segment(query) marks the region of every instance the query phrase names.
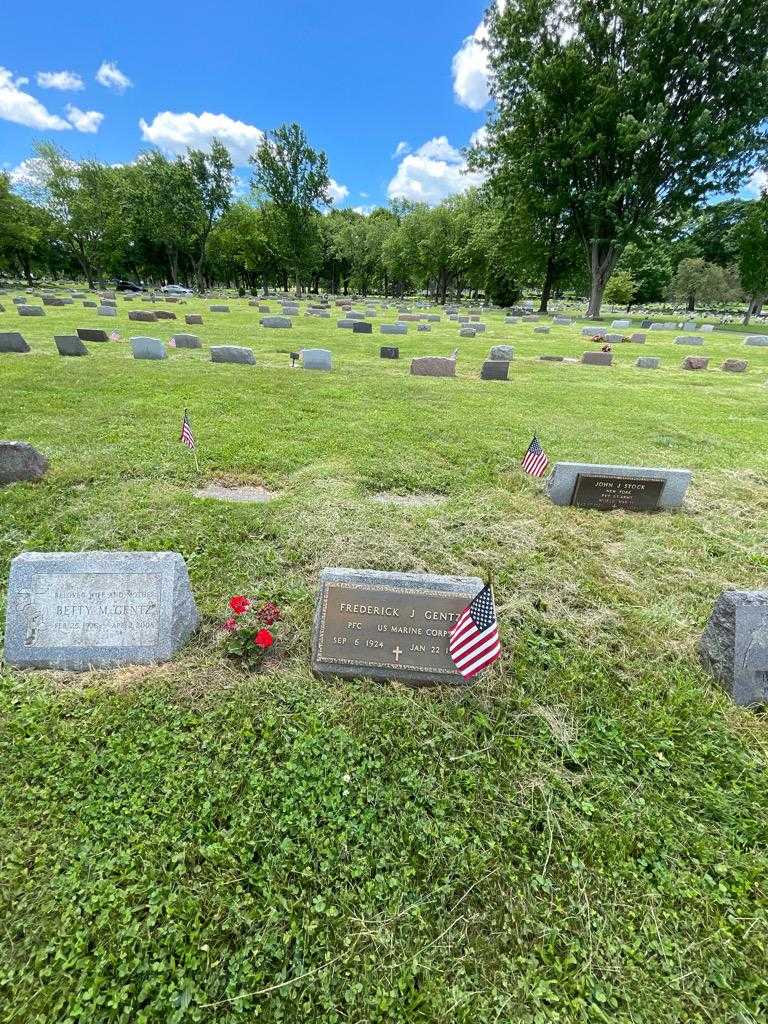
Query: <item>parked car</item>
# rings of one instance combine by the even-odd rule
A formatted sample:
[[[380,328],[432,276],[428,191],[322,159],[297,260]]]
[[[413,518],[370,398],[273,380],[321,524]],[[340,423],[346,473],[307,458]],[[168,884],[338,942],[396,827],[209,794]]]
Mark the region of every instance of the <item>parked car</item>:
[[[160,290],[165,294],[179,296],[190,296],[193,294],[192,290],[176,284],[166,284]]]
[[[134,282],[119,279],[114,282],[114,290],[123,291],[130,291],[141,292],[145,290],[143,286]]]

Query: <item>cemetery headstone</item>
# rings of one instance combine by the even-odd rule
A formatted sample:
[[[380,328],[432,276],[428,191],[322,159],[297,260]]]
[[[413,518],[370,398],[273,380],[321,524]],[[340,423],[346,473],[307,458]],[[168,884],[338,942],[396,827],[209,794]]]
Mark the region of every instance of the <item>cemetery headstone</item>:
[[[687,370],[704,370],[708,367],[709,359],[705,357],[695,356],[688,356],[682,361],[681,368]]]
[[[9,580],[5,640],[5,659],[9,664],[25,668],[51,668],[71,671],[168,661],[196,629],[199,619],[183,557],[175,552],[94,551],[69,553],[24,552],[12,561]]]
[[[104,305],[98,307],[97,314],[101,316],[114,317],[118,314],[116,308],[109,306],[102,306]]]
[[[292,321],[288,318],[280,316],[265,316],[260,319],[260,324],[267,328],[273,328],[284,329],[292,327]]]
[[[613,359],[613,353],[609,352],[595,351],[588,351],[583,353],[580,361],[584,364],[592,365],[611,366]]]
[[[656,369],[660,364],[660,360],[658,357],[642,356],[636,360],[635,365],[640,368],[647,368]]]
[[[109,337],[104,329],[78,328],[76,330],[77,335],[82,341],[99,342],[109,342]]]
[[[380,358],[387,359],[399,359],[399,348],[392,346],[382,346],[380,349]]]
[[[155,312],[147,310],[140,310],[130,310],[128,313],[128,318],[130,321],[145,322],[156,322],[158,318]]]
[[[693,345],[698,346],[703,344],[703,338],[696,336],[677,336],[674,340],[677,345]]]
[[[618,319],[612,321],[611,326],[613,328],[631,328],[631,321],[626,319]]]
[[[417,325],[417,332],[421,332],[423,333],[427,332],[431,332],[431,324],[426,323],[422,323]]]
[[[203,325],[203,319],[202,315],[198,314],[185,314],[185,323],[188,325]]]
[[[505,360],[491,360],[484,360],[481,370],[481,379],[488,380],[508,380],[509,362]]]
[[[453,358],[433,356],[412,358],[410,368],[411,375],[415,375],[437,377],[455,377],[456,360]]]
[[[27,305],[18,305],[17,308],[19,315],[24,316],[44,316],[45,314],[43,307]]]
[[[353,322],[353,333],[364,333],[368,334],[372,333],[372,327],[371,323],[362,320],[358,320]]]
[[[768,334],[764,335],[757,335],[747,336],[744,343],[746,346],[755,347],[768,347]]]
[[[356,323],[353,319],[343,318],[337,321],[337,327],[339,328],[353,330]]]
[[[89,355],[88,350],[78,336],[54,336],[54,341],[60,356],[69,356],[76,357]]]
[[[597,336],[605,336],[607,332],[607,329],[603,327],[583,327],[581,330],[581,335],[584,336],[594,337]]]
[[[408,329],[406,323],[395,323],[389,324],[385,323],[380,325],[379,329],[381,334],[406,334]]]
[[[557,462],[547,482],[547,493],[554,504],[603,510],[620,509],[631,511],[653,511],[659,509],[670,510],[681,506],[691,477],[690,470],[562,462]]]
[[[26,353],[30,351],[30,346],[19,332],[0,332],[0,353]]]
[[[330,371],[332,368],[332,355],[330,351],[322,348],[312,348],[302,350],[302,365],[305,370],[313,370]]]
[[[549,334],[551,329],[547,326],[539,326],[534,328],[534,333],[539,334]]]
[[[742,373],[747,371],[748,367],[748,361],[735,358],[728,358],[722,363],[721,368],[722,371],[733,373]]]
[[[176,320],[177,316],[175,312],[162,309],[154,310],[155,317],[159,320]]]
[[[502,344],[491,347],[489,354],[489,360],[500,360],[510,362],[514,357],[514,348],[509,345]]]
[[[193,349],[198,349],[202,348],[202,344],[200,338],[196,335],[184,333],[180,333],[173,336],[171,340],[176,348]]]
[[[213,346],[210,351],[211,355],[211,361],[215,363],[231,363],[248,364],[252,365],[256,363],[255,355],[252,349],[248,347],[232,346]]]
[[[48,460],[29,443],[20,441],[0,441],[0,486],[18,482],[34,482],[42,479],[48,468]]]
[[[539,356],[539,361],[563,362],[565,358],[561,355],[544,354]]]
[[[630,342],[641,344],[644,344],[646,341],[646,335],[643,333],[637,332],[630,335]]]
[[[216,304],[218,305],[211,305],[209,308],[211,312],[218,313],[226,313],[230,312],[230,307],[227,305]]]
[[[410,684],[437,683],[463,684],[463,679],[456,669],[448,652],[449,630],[466,606],[482,589],[483,581],[476,577],[456,577],[334,568],[322,570],[312,636],[312,669],[316,674],[403,681]]]
[[[722,685],[735,703],[741,706],[755,706],[768,704],[768,590],[732,590],[721,593],[715,603],[711,616],[699,643],[699,655],[704,665]]]
[[[162,360],[167,358],[165,346],[161,340],[149,337],[138,336],[129,338],[132,349],[134,359],[143,360]]]

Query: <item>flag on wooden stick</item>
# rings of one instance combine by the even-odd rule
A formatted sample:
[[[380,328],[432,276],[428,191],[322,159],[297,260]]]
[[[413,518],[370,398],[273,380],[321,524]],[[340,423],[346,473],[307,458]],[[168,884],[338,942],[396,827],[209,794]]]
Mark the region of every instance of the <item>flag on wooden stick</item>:
[[[183,417],[180,440],[184,444],[191,450],[196,450],[196,443],[192,432],[187,410],[185,408]]]
[[[500,656],[501,648],[492,585],[488,582],[464,610],[450,630],[449,653],[460,674],[466,679],[470,679],[493,662]]]
[[[549,463],[549,459],[535,434],[522,460],[521,466],[524,471],[530,475],[536,477],[541,477],[544,473]]]

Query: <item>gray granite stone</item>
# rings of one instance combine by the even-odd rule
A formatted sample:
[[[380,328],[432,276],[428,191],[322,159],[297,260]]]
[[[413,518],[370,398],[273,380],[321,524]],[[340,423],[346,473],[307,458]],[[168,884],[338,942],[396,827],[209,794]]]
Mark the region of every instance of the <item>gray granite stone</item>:
[[[157,320],[177,320],[177,314],[173,311],[162,309],[158,309],[153,312]]]
[[[372,334],[372,324],[365,321],[360,320],[353,323],[353,333],[359,333]]]
[[[185,314],[185,323],[188,325],[203,325],[203,319],[202,315],[198,314]]]
[[[114,317],[118,314],[116,308],[109,306],[102,306],[104,305],[98,307],[97,314],[101,316]]]
[[[130,337],[130,343],[132,348],[134,359],[147,360],[162,360],[167,358],[165,347],[162,341],[155,338],[140,336]]]
[[[741,706],[758,706],[768,704],[768,590],[736,590],[722,592],[715,603],[711,616],[699,643],[699,653],[703,664],[721,684],[735,703]]]
[[[43,307],[27,305],[19,305],[16,307],[20,316],[44,316],[45,314]]]
[[[302,350],[302,365],[305,370],[315,370],[328,371],[332,370],[332,355],[330,351],[322,348],[311,348]]]
[[[337,321],[337,327],[342,329],[346,329],[353,330],[355,325],[356,321],[349,319],[345,317]]]
[[[512,346],[502,344],[491,347],[489,355],[489,359],[492,360],[511,361],[514,357],[514,349]]]
[[[252,349],[248,347],[232,346],[213,346],[210,351],[211,355],[211,362],[218,363],[234,363],[254,365],[256,362],[255,355]]]
[[[709,333],[714,331],[714,325],[710,324],[701,324],[698,329],[700,333]]]
[[[643,344],[646,342],[646,334],[639,332],[635,332],[630,337],[630,342],[634,343]]]
[[[387,359],[399,359],[399,348],[394,346],[382,346],[380,349],[380,358]]]
[[[456,362],[455,358],[431,356],[413,358],[410,367],[410,374],[415,375],[437,377],[455,377],[455,372]]]
[[[312,634],[312,669],[315,674],[400,681],[413,685],[436,683],[466,685],[448,655],[448,629],[464,608],[482,589],[483,581],[478,578],[335,568],[321,570]],[[364,646],[357,635],[359,622],[362,631],[376,637],[377,647]],[[392,614],[395,607],[401,614]]]
[[[30,351],[30,346],[19,332],[0,332],[0,353],[25,353]]]
[[[581,335],[590,337],[601,336],[605,336],[607,332],[607,329],[603,327],[583,327],[581,330]]]
[[[553,324],[560,326],[571,326],[572,322],[571,318],[562,316],[557,316],[557,315],[553,317]]]
[[[77,328],[77,335],[82,341],[99,342],[109,342],[109,337],[104,329],[81,328]]]
[[[641,356],[636,361],[635,365],[640,368],[649,368],[654,369],[659,367],[660,363],[659,357]]]
[[[71,553],[24,552],[12,561],[9,580],[5,638],[5,659],[9,664],[25,668],[39,667],[76,671],[115,666],[168,661],[196,629],[199,620],[183,556],[174,552],[95,551]]]
[[[467,324],[461,327],[458,333],[460,337],[464,337],[475,338],[475,331],[472,325]]]
[[[380,325],[379,329],[381,334],[406,334],[408,329],[406,323],[395,323],[389,324],[385,323]]]
[[[186,333],[180,333],[172,336],[171,341],[174,347],[188,349],[202,349],[202,343],[199,337],[195,335]]]
[[[509,361],[505,360],[492,360],[485,360],[481,369],[481,379],[488,380],[508,380]]]
[[[590,365],[611,366],[613,359],[613,353],[609,352],[595,351],[588,351],[583,353],[580,361],[584,364]]]
[[[130,310],[128,313],[128,317],[129,321],[144,322],[156,322],[158,318],[155,312],[147,310],[138,310]]]
[[[644,467],[568,462],[557,462],[547,482],[547,493],[555,505],[570,506],[579,476],[618,477],[626,477],[655,480],[663,480],[664,484],[659,499],[658,506],[662,509],[673,509],[681,506],[692,475],[690,471],[685,469]]]
[[[263,327],[270,328],[286,329],[292,327],[292,322],[290,318],[279,316],[265,316],[260,319],[260,323]]]
[[[89,354],[87,348],[78,336],[54,336],[54,341],[60,356],[85,356]]]
[[[647,329],[654,330],[675,330],[678,324],[671,322],[652,322],[648,325]]]
[[[632,325],[631,321],[626,319],[618,319],[611,322],[611,327],[619,329],[630,328]]]
[[[534,333],[539,334],[550,334],[550,327],[546,326],[539,326],[534,328]]]
[[[83,308],[96,309],[97,307],[97,303],[90,300],[86,300],[82,302]]]
[[[0,486],[10,483],[36,481],[44,476],[48,468],[48,460],[30,444],[20,441],[0,441]]]
[[[230,312],[230,307],[227,305],[218,305],[214,304],[209,307],[210,311],[216,313],[226,313]]]
[[[692,345],[697,346],[702,345],[704,339],[699,336],[687,335],[676,336],[674,340],[675,344],[682,345]]]
[[[722,371],[733,373],[742,373],[747,371],[748,367],[748,361],[735,358],[728,358],[722,363],[721,368]]]
[[[561,355],[543,354],[539,356],[539,361],[563,362],[565,357]]]
[[[746,346],[755,347],[768,347],[768,334],[764,335],[757,335],[747,336],[744,343]]]
[[[431,331],[431,324],[427,323],[422,323],[417,325],[417,332],[427,333]]]

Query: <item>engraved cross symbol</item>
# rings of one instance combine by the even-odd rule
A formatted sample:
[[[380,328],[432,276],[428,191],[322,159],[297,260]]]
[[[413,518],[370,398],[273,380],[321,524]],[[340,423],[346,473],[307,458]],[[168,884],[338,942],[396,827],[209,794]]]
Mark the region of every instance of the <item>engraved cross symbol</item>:
[[[392,650],[395,657],[396,662],[399,662],[399,658],[402,653],[402,651],[398,646]]]

